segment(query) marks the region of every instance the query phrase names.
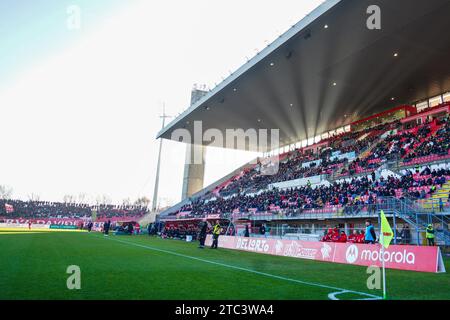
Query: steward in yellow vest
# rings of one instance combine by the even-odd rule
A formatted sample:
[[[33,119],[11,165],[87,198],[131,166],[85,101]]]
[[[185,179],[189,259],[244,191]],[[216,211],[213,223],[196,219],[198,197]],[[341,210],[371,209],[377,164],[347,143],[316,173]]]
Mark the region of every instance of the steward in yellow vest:
[[[426,229],[426,237],[429,246],[434,246],[435,244],[434,240],[435,238],[435,231],[432,225],[433,224],[429,224]]]
[[[220,235],[222,229],[220,225],[218,219],[213,227],[213,240],[212,244],[211,249],[217,249],[218,247],[218,239]]]

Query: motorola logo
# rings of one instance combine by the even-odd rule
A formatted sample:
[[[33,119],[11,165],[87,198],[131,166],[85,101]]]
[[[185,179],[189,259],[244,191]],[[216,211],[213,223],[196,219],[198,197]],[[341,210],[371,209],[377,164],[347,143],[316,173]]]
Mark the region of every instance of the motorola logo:
[[[347,262],[351,264],[355,263],[358,258],[358,252],[359,254],[358,248],[356,245],[352,245],[348,247],[346,253],[346,258]]]

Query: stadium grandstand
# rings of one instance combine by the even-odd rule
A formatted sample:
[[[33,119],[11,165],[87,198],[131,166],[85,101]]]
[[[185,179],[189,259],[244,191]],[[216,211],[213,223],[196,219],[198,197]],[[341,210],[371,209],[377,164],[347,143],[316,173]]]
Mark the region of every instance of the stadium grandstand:
[[[83,228],[90,222],[94,222],[100,227],[105,222],[109,220],[113,223],[118,222],[127,222],[138,221],[150,212],[146,206],[130,205],[110,205],[104,204],[94,205],[79,203],[67,203],[36,201],[28,201],[5,199],[0,199],[0,223],[10,224],[21,224],[28,223],[37,225],[41,224],[64,225],[74,226]]]
[[[450,243],[448,224],[450,217],[450,60],[450,41],[439,36],[439,31],[450,27],[448,16],[450,5],[449,1],[378,1],[384,18],[381,28],[371,28],[366,21],[370,1],[332,0],[326,1],[211,91],[201,93],[187,110],[163,129],[157,137],[179,140],[178,130],[186,130],[194,137],[196,121],[201,122],[203,130],[215,129],[218,136],[225,136],[228,128],[279,130],[279,144],[263,150],[261,156],[205,188],[200,174],[205,164],[185,164],[184,190],[191,190],[180,203],[162,212],[159,218],[166,224],[165,233],[190,234],[200,220],[221,220],[224,235],[243,235],[247,226],[255,237],[263,226],[269,237],[346,241],[363,232],[365,219],[379,220],[379,211],[384,210],[394,227],[394,243],[419,244],[425,242],[425,229],[430,223],[437,229],[437,242],[443,246]],[[211,138],[192,142],[188,150],[204,152],[210,146],[216,146]],[[226,143],[222,147],[262,151],[244,136],[244,143]],[[266,168],[277,165],[277,170],[267,175]]]
[[[387,303],[369,305],[368,300],[411,300],[412,306],[393,307],[402,318],[418,311],[416,300],[450,300],[450,227],[450,36],[450,0],[326,0],[215,87],[194,86],[189,106],[174,119],[165,113],[158,115],[163,124],[155,139],[160,139],[152,202],[144,195],[149,178],[135,202],[125,198],[122,205],[110,205],[106,195],[90,203],[87,197],[64,196],[64,202],[35,201],[39,196],[12,199],[12,191],[0,190],[0,300],[15,300],[9,310],[36,314],[38,305],[18,310],[16,300],[100,300],[99,305],[89,303],[102,317],[123,313],[126,318],[143,312],[165,319],[269,317],[286,320],[297,314],[330,312],[330,317],[377,314],[383,317],[394,316]],[[200,25],[218,34],[209,21],[191,17],[192,12],[204,14],[205,2],[168,4],[168,11],[159,11],[163,2],[138,1],[132,8],[127,1],[119,15],[111,16],[112,31],[95,40],[101,43],[95,59],[83,50],[84,60],[99,65],[104,78],[92,77],[90,68],[80,64],[74,68],[86,72],[74,83],[87,86],[85,111],[63,94],[63,100],[77,109],[56,123],[65,127],[71,120],[76,136],[91,126],[83,137],[95,143],[95,149],[79,148],[83,161],[71,166],[63,161],[65,170],[82,170],[101,154],[96,145],[104,144],[106,152],[96,166],[103,166],[118,154],[132,159],[141,178],[140,162],[148,169],[141,147],[129,148],[130,139],[120,139],[128,131],[134,137],[140,134],[149,142],[148,131],[129,130],[135,124],[123,116],[130,113],[148,126],[148,119],[129,107],[142,99],[137,91],[176,94],[172,85],[181,72],[173,64],[177,58],[186,63],[187,42],[181,42],[180,29],[191,31],[184,21],[195,22],[191,49],[209,38],[197,31]],[[176,167],[161,156],[164,138],[186,148],[180,202],[161,209],[158,187],[166,165],[172,176],[164,182],[173,192]],[[224,154],[248,151],[253,158],[207,186],[204,182],[209,150],[215,147]],[[123,177],[132,175],[126,164],[101,171],[108,179],[95,179],[85,172],[80,177],[82,185],[98,180],[122,192],[131,192]],[[361,314],[350,308],[316,308],[311,300],[361,300]],[[22,122],[16,127],[37,149],[17,144],[31,155],[23,161],[31,161],[47,150],[30,138],[35,130],[27,132]],[[136,33],[146,28],[150,10],[174,28],[173,33],[153,23],[156,37]],[[244,8],[223,2],[230,11],[224,24],[227,29],[237,11]],[[249,6],[249,14],[261,14],[261,23],[267,23],[258,0]],[[116,134],[103,143],[109,132],[96,127],[100,122],[108,122]],[[68,63],[57,64],[61,77],[76,54],[67,54]],[[71,139],[63,140],[69,159],[74,153]],[[291,10],[274,1],[265,10],[270,18],[274,7]],[[30,190],[35,179],[19,171]],[[214,20],[222,12],[215,7],[207,17]],[[116,300],[144,300],[142,305],[133,301],[129,306]],[[102,96],[109,95],[118,103],[111,106]],[[244,14],[244,24],[260,32]],[[120,116],[118,122],[110,121],[110,111]],[[163,51],[159,58],[149,57],[152,51]],[[140,77],[133,77],[129,70],[138,68]],[[179,160],[180,154],[172,152],[169,160]],[[45,76],[46,68],[39,68],[39,79]],[[50,94],[61,93],[50,84]],[[61,174],[68,186],[74,181]],[[52,137],[58,127],[48,126]],[[144,51],[133,41],[145,43]],[[46,127],[30,116],[40,129]],[[91,113],[99,104],[107,107]],[[54,141],[56,153],[64,153]],[[112,45],[101,44],[107,36]],[[86,6],[87,17],[95,13]],[[99,80],[111,78],[109,86]],[[64,188],[50,181],[51,188]],[[40,10],[24,7],[27,13]],[[131,29],[124,28],[126,22],[133,24]],[[147,99],[139,108],[148,108]],[[149,86],[150,74],[156,80]],[[122,170],[122,179],[114,178]]]

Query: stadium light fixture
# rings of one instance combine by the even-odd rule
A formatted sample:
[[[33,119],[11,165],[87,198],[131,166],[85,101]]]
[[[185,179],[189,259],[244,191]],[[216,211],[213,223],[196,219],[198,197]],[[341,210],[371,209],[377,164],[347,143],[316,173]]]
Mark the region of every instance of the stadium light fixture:
[[[332,85],[334,86],[337,86],[337,83],[335,82],[334,81]]]
[[[324,25],[324,29],[328,29],[329,26],[326,24]]]
[[[275,64],[274,62],[271,62],[270,65],[271,66],[273,67]]]
[[[237,88],[233,88],[233,91],[236,92],[237,92]]]
[[[400,55],[397,53],[398,52],[394,53],[394,57],[398,57]]]
[[[292,57],[293,53],[294,52],[290,51],[288,52],[287,52],[285,56],[287,58],[285,59],[290,59]]]

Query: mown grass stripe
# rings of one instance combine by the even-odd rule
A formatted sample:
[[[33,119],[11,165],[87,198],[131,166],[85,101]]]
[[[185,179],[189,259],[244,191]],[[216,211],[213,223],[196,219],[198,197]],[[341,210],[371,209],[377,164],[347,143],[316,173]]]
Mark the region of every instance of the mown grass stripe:
[[[294,279],[277,275],[267,273],[246,268],[227,264],[218,262],[196,257],[183,254],[172,251],[166,250],[145,245],[133,242],[121,240],[111,237],[102,237],[102,238],[113,241],[146,249],[181,257],[188,259],[194,260],[227,268],[238,270],[255,274],[276,279],[284,281],[292,282],[309,286],[319,287],[326,289],[335,290],[337,291],[329,294],[335,294],[339,292],[351,293],[364,296],[373,299],[383,299],[379,296],[373,295],[368,293],[351,290],[317,283]]]

